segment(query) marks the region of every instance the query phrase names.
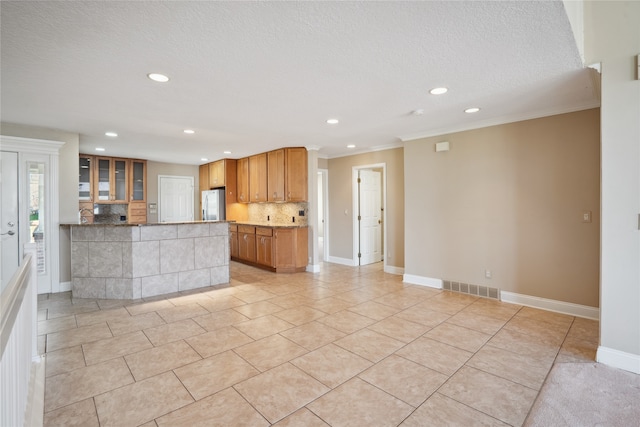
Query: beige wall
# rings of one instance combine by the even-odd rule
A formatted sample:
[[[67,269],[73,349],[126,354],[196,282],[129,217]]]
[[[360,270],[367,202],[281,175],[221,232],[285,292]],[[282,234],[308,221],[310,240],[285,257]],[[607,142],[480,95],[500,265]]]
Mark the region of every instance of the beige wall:
[[[78,218],[78,156],[79,134],[31,126],[2,123],[0,129],[2,135],[36,139],[41,139],[65,142],[59,153],[59,219],[61,223],[76,222]],[[60,233],[59,246],[60,282],[69,282],[71,278],[70,257],[70,237],[68,228],[61,228]]]
[[[194,219],[198,219],[200,194],[199,189],[199,165],[194,165],[174,164],[148,161],[147,164],[147,211],[148,213],[147,222],[158,222],[158,214],[149,214],[148,209],[149,203],[158,203],[158,175],[181,176],[189,176],[194,178]]]
[[[318,169],[328,169],[328,159],[320,158],[318,158]]]
[[[386,163],[387,193],[387,209],[386,213],[387,241],[387,252],[385,256],[387,265],[400,268],[405,267],[404,214],[405,216],[403,149],[399,148],[331,159],[328,160],[328,199],[329,256],[352,260],[353,254],[353,220],[352,167],[361,166]]]
[[[597,307],[599,279],[599,108],[585,111],[496,126],[413,141],[405,144],[405,243],[405,274],[497,287],[504,291]],[[448,152],[435,153],[434,144],[449,140],[451,148]],[[584,211],[592,211],[592,223],[582,222]],[[487,269],[492,271],[492,279],[484,278]]]

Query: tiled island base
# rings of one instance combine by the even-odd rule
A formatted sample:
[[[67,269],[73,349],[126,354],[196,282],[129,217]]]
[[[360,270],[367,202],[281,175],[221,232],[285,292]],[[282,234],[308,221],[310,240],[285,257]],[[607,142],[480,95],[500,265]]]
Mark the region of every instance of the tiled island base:
[[[229,282],[229,225],[225,222],[192,222],[188,223],[136,225],[105,225],[87,224],[71,225],[71,245],[72,293],[75,298],[135,299],[209,286]]]

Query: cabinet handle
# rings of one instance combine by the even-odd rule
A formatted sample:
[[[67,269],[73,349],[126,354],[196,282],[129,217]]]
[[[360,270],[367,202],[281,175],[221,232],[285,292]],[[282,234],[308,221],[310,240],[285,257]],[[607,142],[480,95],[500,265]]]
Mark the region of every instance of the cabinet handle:
[[[287,195],[288,199],[291,199],[291,192],[288,192],[288,197]]]
[[[245,233],[244,238],[244,240],[247,241],[247,237],[248,237]]]

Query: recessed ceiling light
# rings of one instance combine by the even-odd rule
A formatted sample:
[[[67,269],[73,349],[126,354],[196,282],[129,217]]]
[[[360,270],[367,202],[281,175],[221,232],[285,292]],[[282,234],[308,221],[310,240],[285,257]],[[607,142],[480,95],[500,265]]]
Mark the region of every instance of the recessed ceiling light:
[[[338,124],[339,122],[339,120],[334,118],[332,119],[328,119],[326,122],[326,123],[331,124]]]
[[[169,81],[169,77],[168,77],[165,75],[157,73],[150,73],[146,76],[150,79],[154,81],[163,83]]]
[[[411,114],[416,116],[423,115],[424,113],[424,109],[417,109],[413,111],[412,112]]]
[[[353,148],[357,147],[353,144],[349,144],[348,146],[347,144],[347,148]]]
[[[231,151],[227,151],[229,150],[222,152],[225,154],[231,154]]]
[[[473,108],[468,108],[463,111],[466,113],[475,113],[481,110],[477,107],[471,107]]]
[[[108,131],[110,132],[105,132],[105,135],[111,137],[116,137],[119,135],[115,132],[114,132]]]
[[[186,134],[193,134],[196,132],[193,130],[189,129],[185,129],[183,132]]]
[[[204,157],[199,160],[203,161],[208,161],[208,158],[204,158]]]
[[[430,93],[433,95],[440,95],[445,93],[449,90],[445,87],[438,87],[430,90]]]
[[[106,150],[104,149],[106,148],[99,147],[95,148],[95,152],[96,151],[104,152]]]

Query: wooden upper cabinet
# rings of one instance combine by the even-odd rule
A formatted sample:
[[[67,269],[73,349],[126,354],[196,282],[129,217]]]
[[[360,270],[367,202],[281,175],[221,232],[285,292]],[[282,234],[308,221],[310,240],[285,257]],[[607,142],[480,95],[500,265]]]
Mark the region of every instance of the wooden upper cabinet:
[[[129,171],[129,159],[124,159],[104,157],[96,157],[94,169],[94,202],[99,203],[127,203],[129,192],[129,181],[128,177]]]
[[[225,160],[218,160],[209,164],[209,188],[216,188],[225,186]]]
[[[94,197],[93,192],[94,191],[93,184],[94,180],[93,173],[94,157],[89,155],[79,154],[79,201],[92,202]]]
[[[308,189],[308,161],[306,148],[303,147],[285,148],[285,163],[286,167],[285,174],[285,182],[286,202],[306,202],[308,197],[307,195]]]
[[[250,202],[267,202],[267,153],[262,153],[260,154],[249,157],[249,188]]]
[[[224,159],[225,179],[225,200],[227,204],[237,202],[237,164],[236,160],[232,159]]]
[[[249,196],[249,158],[242,158],[237,160],[236,183],[237,188],[236,192],[237,198],[237,202],[246,203],[250,203]]]
[[[210,189],[209,184],[209,164],[204,164],[199,166],[199,187],[200,191],[205,191]]]
[[[129,201],[146,202],[147,186],[147,164],[146,160],[130,159],[130,171],[129,175],[130,179],[129,184]]]
[[[285,201],[285,149],[279,149],[267,153],[268,172],[267,195],[268,202],[280,202]]]

